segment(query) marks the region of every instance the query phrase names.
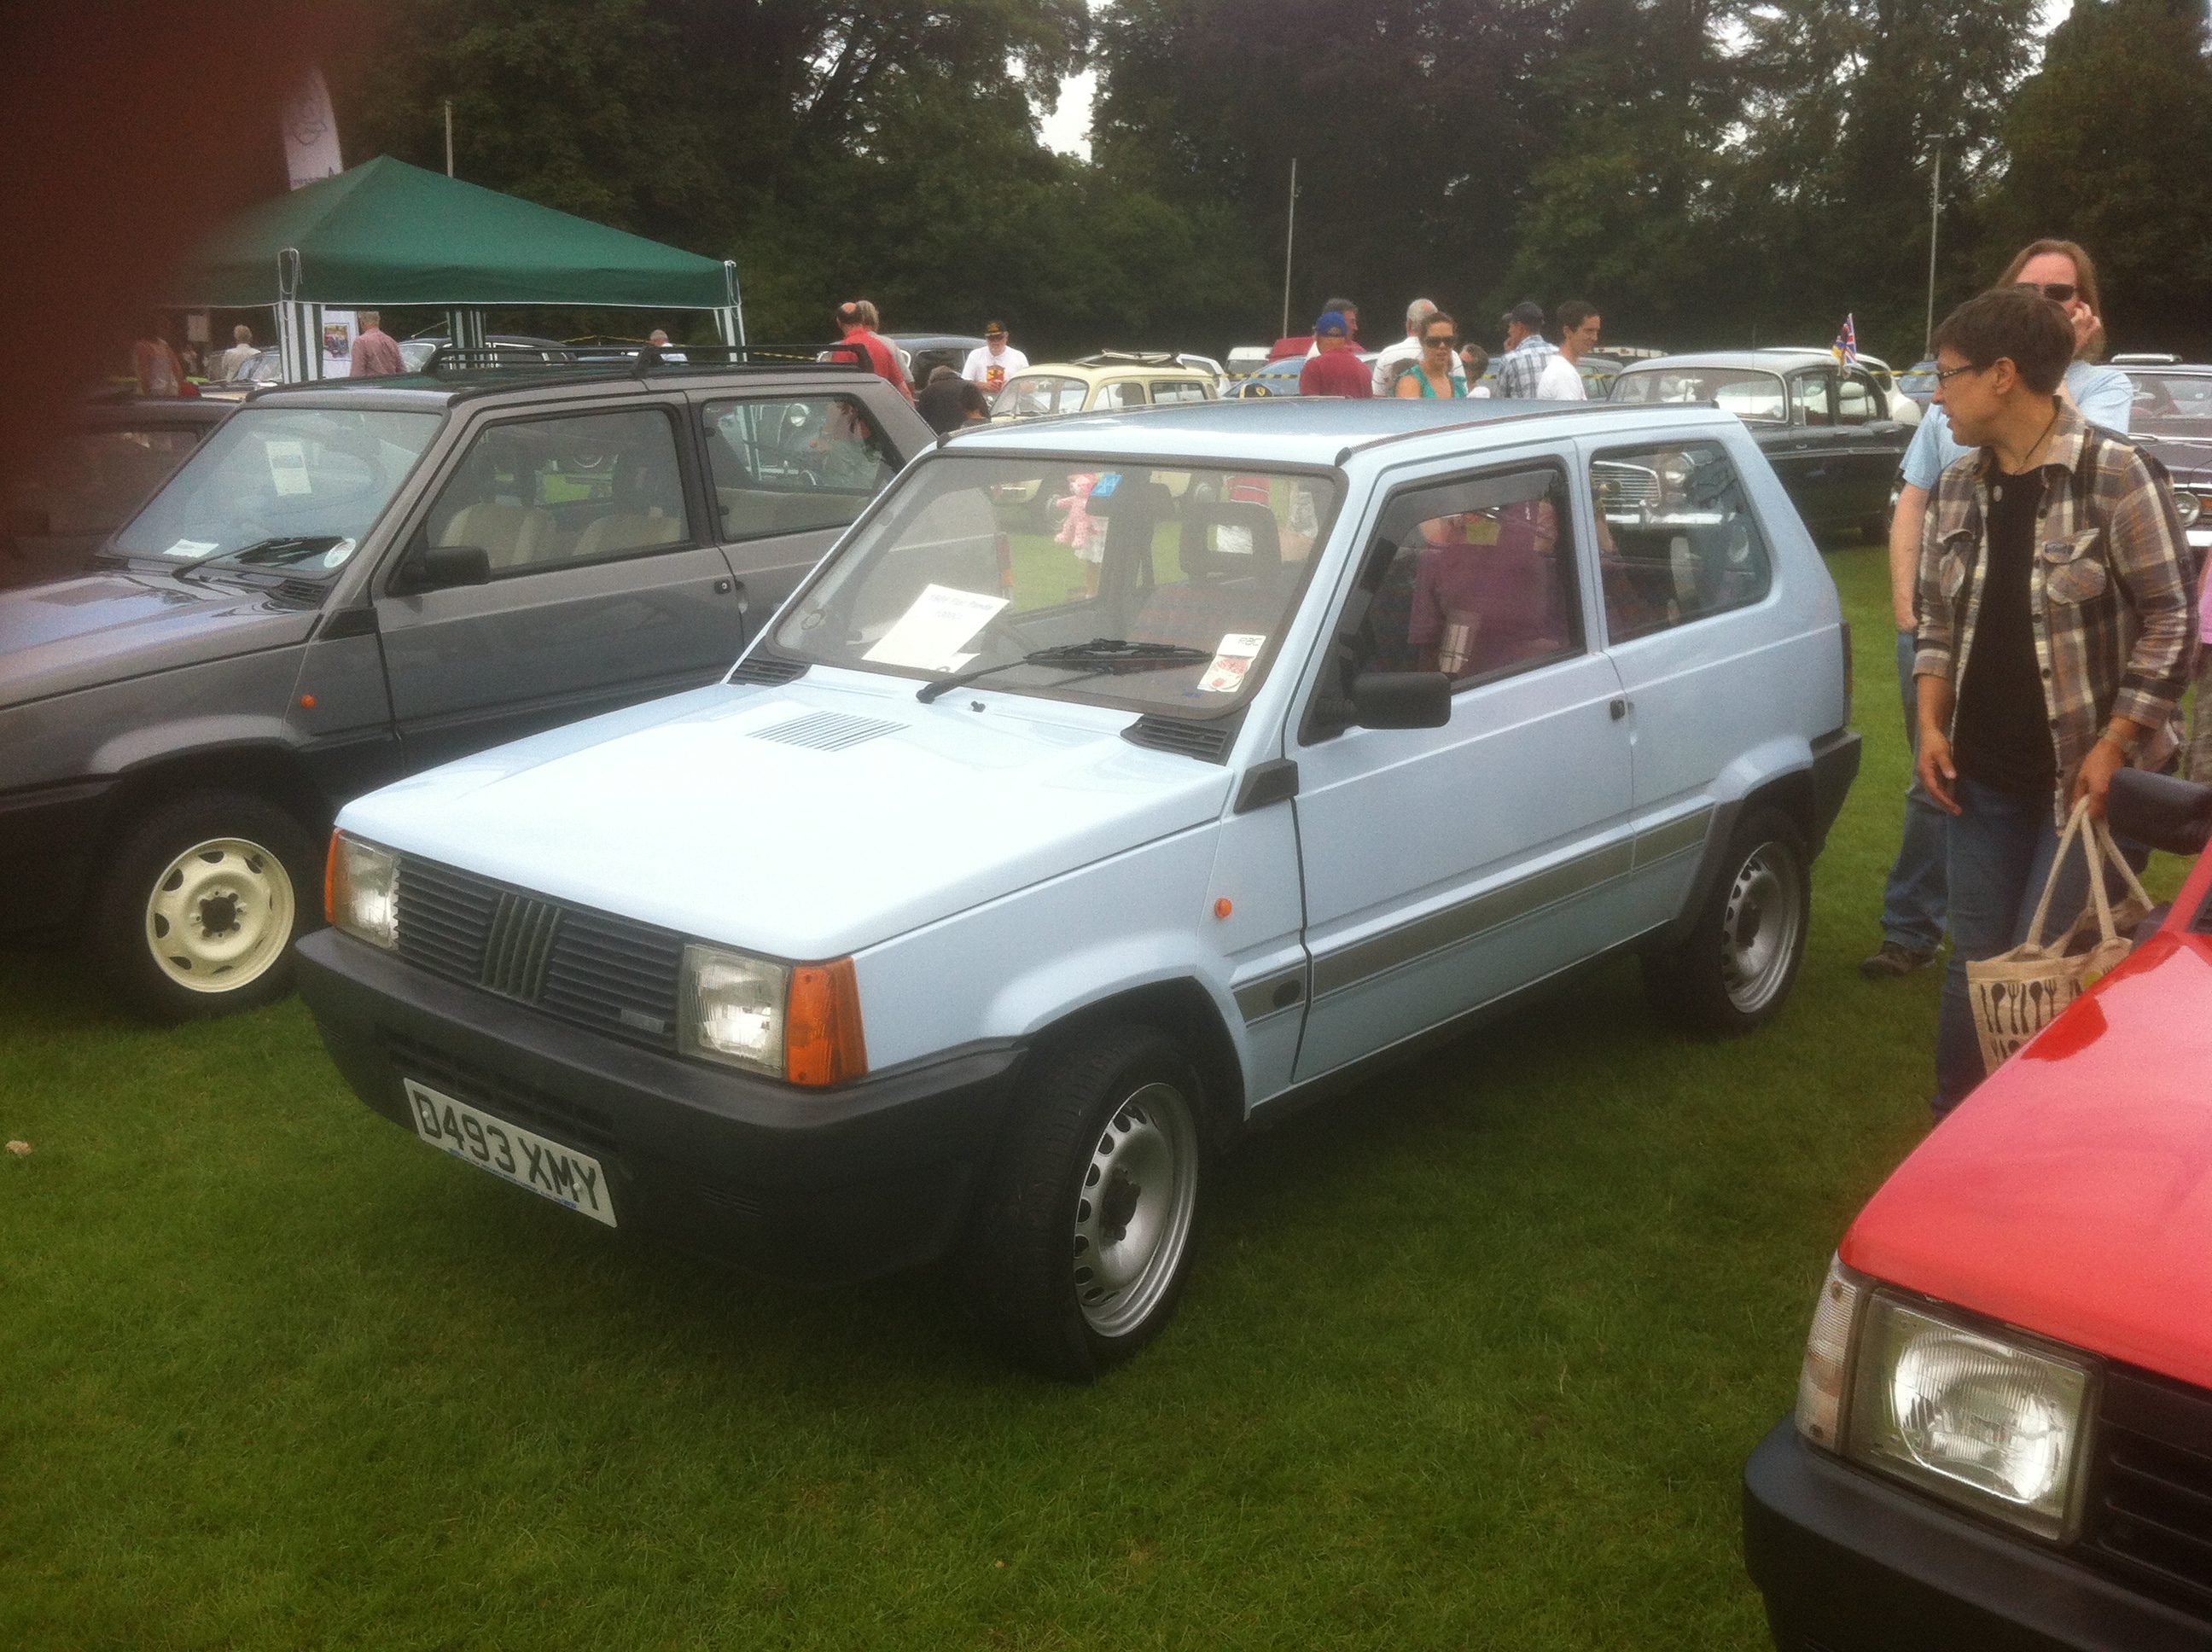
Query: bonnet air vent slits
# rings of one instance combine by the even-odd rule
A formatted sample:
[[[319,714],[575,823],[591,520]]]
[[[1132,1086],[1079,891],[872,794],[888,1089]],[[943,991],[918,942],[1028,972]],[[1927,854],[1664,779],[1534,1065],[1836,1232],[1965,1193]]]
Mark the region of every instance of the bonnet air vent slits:
[[[763,729],[751,731],[751,738],[825,751],[842,750],[900,730],[902,724],[835,713],[813,713]]]
[[[731,671],[727,680],[733,683],[773,686],[787,683],[804,676],[810,668],[808,662],[756,655],[740,661]]]
[[[1122,738],[1137,744],[1216,763],[1224,762],[1233,738],[1234,728],[1222,724],[1200,724],[1147,714],[1122,731]]]

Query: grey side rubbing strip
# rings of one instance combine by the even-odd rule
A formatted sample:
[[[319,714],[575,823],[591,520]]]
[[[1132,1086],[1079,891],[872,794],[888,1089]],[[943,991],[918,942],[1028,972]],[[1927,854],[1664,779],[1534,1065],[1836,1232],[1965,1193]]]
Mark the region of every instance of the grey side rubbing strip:
[[[1332,993],[1581,892],[1632,870],[1635,857],[1633,843],[1625,840],[1315,960],[1315,997]]]
[[[1304,996],[1304,966],[1299,965],[1249,983],[1236,989],[1235,999],[1248,1025],[1297,1005]]]
[[[1701,846],[1706,840],[1713,811],[1709,806],[1640,834],[1635,842],[1635,865],[1641,867],[1681,851]]]

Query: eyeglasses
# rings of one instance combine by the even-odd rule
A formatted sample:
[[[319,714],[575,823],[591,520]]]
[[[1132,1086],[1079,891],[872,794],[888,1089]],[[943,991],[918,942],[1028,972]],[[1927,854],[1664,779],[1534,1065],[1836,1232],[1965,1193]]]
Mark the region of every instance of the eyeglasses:
[[[2039,283],[2028,282],[2019,282],[2014,285],[2026,291],[2039,293],[2045,298],[2062,304],[2071,302],[2075,298],[2078,289],[2075,284],[2062,282]]]
[[[1963,374],[1986,370],[1986,364],[1972,364],[1969,363],[1945,369],[1938,369],[1934,372],[1934,379],[1939,386],[1948,383],[1950,379]]]

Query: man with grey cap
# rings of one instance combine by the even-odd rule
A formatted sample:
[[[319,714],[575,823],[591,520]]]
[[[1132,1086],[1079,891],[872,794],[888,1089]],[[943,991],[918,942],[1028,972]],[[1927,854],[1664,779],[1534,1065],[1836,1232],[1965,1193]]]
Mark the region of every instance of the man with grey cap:
[[[1544,318],[1541,307],[1530,300],[1517,304],[1502,319],[1506,330],[1504,353],[1498,359],[1497,397],[1510,399],[1534,399],[1544,371],[1558,351],[1541,334]]]
[[[1393,396],[1395,379],[1421,356],[1420,334],[1426,319],[1437,312],[1434,302],[1425,298],[1418,298],[1409,305],[1406,313],[1407,337],[1380,351],[1372,365],[1370,393],[1377,398]]]

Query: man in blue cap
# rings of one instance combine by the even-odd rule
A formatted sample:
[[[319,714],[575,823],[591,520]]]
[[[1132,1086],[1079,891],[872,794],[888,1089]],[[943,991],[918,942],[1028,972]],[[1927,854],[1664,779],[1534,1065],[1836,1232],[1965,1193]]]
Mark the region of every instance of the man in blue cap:
[[[1314,326],[1316,353],[1306,361],[1299,379],[1301,396],[1344,396],[1367,398],[1372,394],[1370,370],[1351,347],[1350,326],[1343,312],[1331,308],[1317,318]]]

